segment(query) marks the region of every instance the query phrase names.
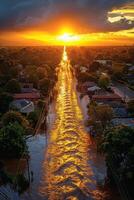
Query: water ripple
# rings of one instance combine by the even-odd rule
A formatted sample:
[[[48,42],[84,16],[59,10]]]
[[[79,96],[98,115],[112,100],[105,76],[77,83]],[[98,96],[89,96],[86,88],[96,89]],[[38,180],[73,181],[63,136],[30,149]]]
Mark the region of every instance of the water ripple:
[[[83,124],[83,117],[79,106],[75,89],[74,84],[74,80],[70,69],[71,67],[68,60],[64,60],[64,54],[67,52],[64,52],[62,60],[58,77],[58,84],[57,82],[58,94],[56,104],[56,110],[57,118],[53,127],[50,134],[49,143],[46,155],[46,158],[43,167],[44,175],[40,189],[40,194],[44,195],[49,200],[89,200],[93,199],[92,191],[95,187],[95,182],[93,177],[93,173],[89,165],[88,160],[88,152],[90,141],[89,135],[85,132]]]

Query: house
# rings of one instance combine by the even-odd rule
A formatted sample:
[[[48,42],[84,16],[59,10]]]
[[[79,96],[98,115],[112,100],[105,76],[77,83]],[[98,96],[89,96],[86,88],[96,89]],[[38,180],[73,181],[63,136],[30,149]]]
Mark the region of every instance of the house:
[[[88,68],[84,66],[81,66],[80,69],[81,72],[83,73],[87,72]]]
[[[10,105],[10,107],[15,108],[21,112],[22,113],[28,114],[29,113],[34,111],[34,103],[31,101],[29,101],[25,99],[22,99],[18,100],[14,100]]]
[[[128,113],[127,108],[125,107],[116,107],[114,108],[113,109],[114,117],[119,118],[127,118],[129,116]]]
[[[101,88],[95,85],[96,86],[94,86],[87,88],[87,94],[88,94],[91,99],[94,94],[98,94],[99,91],[101,91]]]
[[[130,127],[134,127],[134,118],[116,118],[112,120],[113,125],[117,126],[118,125],[125,125]]]
[[[132,72],[134,72],[134,66],[130,66],[128,70]]]
[[[88,88],[95,86],[96,86],[96,83],[95,82],[87,81],[82,84],[78,84],[77,86],[77,90],[81,92],[82,93],[87,93],[88,92]]]
[[[87,81],[83,83],[82,86],[86,88],[96,86],[96,83],[91,81]]]
[[[22,82],[21,84],[21,88],[28,88],[33,89],[33,83]]]
[[[5,185],[0,186],[0,200],[10,200],[8,199],[13,200],[20,200],[20,198],[18,192],[14,191],[12,187],[8,184],[3,184]]]
[[[95,82],[87,81],[88,82],[84,82],[81,86],[81,88],[87,92],[88,90],[88,88],[96,86],[96,83]]]
[[[134,100],[134,91],[130,89],[125,85],[123,84],[118,84],[120,83],[117,84],[112,87],[111,88],[114,93],[119,96],[120,96],[121,99],[126,102],[133,100]]]
[[[21,83],[21,92],[24,93],[33,93],[31,92],[35,93],[39,91],[38,90],[34,88],[33,87],[33,83]]]
[[[95,60],[95,62],[97,62],[103,65],[104,66],[110,66],[108,67],[112,66],[112,61],[110,60],[106,60],[102,59],[104,60]]]
[[[93,87],[89,87],[87,90],[90,92],[95,92],[99,90],[101,90],[101,88],[97,86],[91,86]]]
[[[24,99],[35,102],[39,100],[40,98],[40,93],[38,92],[30,92],[26,93],[18,93],[14,94],[13,98],[14,96],[14,100],[19,100]]]
[[[92,98],[92,100],[97,101],[105,102],[110,101],[117,101],[121,102],[122,100],[120,96],[116,94],[112,93],[113,94],[109,93],[106,93],[108,94],[93,95]]]

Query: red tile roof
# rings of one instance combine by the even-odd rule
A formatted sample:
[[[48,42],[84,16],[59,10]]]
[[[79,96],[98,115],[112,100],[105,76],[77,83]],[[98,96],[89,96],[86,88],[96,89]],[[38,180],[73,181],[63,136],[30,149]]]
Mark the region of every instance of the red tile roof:
[[[35,93],[31,92],[33,93],[18,93],[14,94],[14,99],[25,99],[32,100],[36,100],[40,98],[40,93]]]
[[[94,100],[121,100],[121,97],[116,94],[112,94],[110,95],[93,95],[92,98]]]

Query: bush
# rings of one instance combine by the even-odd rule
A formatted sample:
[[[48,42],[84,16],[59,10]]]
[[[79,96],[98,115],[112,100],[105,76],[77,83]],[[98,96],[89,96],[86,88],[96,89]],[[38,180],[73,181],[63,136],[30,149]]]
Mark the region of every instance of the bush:
[[[44,106],[46,103],[44,100],[40,99],[37,104],[37,105],[40,111],[41,110],[42,110]]]
[[[25,117],[20,113],[15,111],[9,111],[3,115],[2,119],[2,123],[5,127],[6,126],[10,123],[15,123],[16,122],[20,125],[25,129],[27,129],[29,125],[29,123]]]
[[[9,106],[10,104],[13,100],[13,98],[10,94],[6,93],[0,93],[0,112],[3,113],[4,113],[9,110]]]
[[[20,158],[23,152],[27,153],[27,149],[26,142],[24,135],[25,133],[25,129],[20,125],[16,122],[16,123],[10,124],[3,127],[0,131],[0,157],[3,158]]]
[[[79,73],[77,76],[78,81],[81,82],[94,81],[98,80],[97,79],[96,75],[87,73],[88,72],[81,72],[83,73]]]
[[[101,125],[103,131],[105,129],[107,125],[109,125],[112,119],[113,115],[113,109],[108,105],[97,105],[96,102],[92,102],[94,101],[90,102],[93,103],[89,105],[88,113],[90,118],[90,121],[96,130],[98,124]],[[95,131],[98,132],[100,131],[100,126],[98,130]]]
[[[29,114],[27,118],[33,127],[35,127],[36,124],[38,120],[38,113],[36,111],[29,113]]]
[[[5,87],[6,91],[10,93],[20,93],[21,91],[21,87],[19,82],[15,79],[12,79],[8,81]]]
[[[49,79],[43,78],[45,79],[40,80],[39,83],[39,87],[43,95],[44,94],[48,94],[49,91],[51,86],[51,83]]]
[[[104,75],[102,74],[99,79],[99,82],[98,83],[100,87],[105,89],[109,86],[110,82],[110,79],[108,75]]]
[[[125,126],[118,126],[116,127],[108,128],[105,132],[102,142],[102,143],[101,147],[103,152],[106,154],[106,158],[107,164],[108,165],[112,162],[116,172],[120,178],[120,180],[125,180],[134,182],[134,142],[133,144],[134,138],[134,128],[132,128]]]

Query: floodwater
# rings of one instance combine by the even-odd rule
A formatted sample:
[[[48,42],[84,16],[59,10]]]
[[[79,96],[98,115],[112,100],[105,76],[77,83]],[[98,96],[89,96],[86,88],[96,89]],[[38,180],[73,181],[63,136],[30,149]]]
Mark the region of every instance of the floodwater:
[[[82,200],[91,199],[95,190],[94,185],[93,174],[92,170],[89,166],[88,159],[88,152],[90,141],[88,134],[84,130],[82,113],[78,104],[76,92],[74,86],[75,86],[69,62],[65,49],[64,48],[63,56],[59,70],[57,88],[58,86],[58,94],[56,104],[56,114],[57,114],[55,122],[50,134],[49,143],[44,164],[44,172],[45,170],[44,178],[45,186],[43,182],[39,190],[41,194],[46,196],[48,200],[49,199],[56,200],[68,199],[75,200],[79,199]]]
[[[32,156],[31,160],[34,160],[31,166],[34,166],[34,180],[28,192],[25,193],[22,197],[23,200],[93,200],[91,199],[98,200],[116,200],[116,197],[108,198],[108,194],[103,190],[101,189],[100,185],[104,182],[106,174],[105,162],[102,156],[97,155],[93,144],[88,133],[85,130],[83,119],[83,115],[81,110],[80,101],[77,94],[75,85],[75,79],[73,76],[72,69],[65,49],[64,47],[63,56],[59,68],[58,75],[57,90],[58,92],[55,104],[55,112],[56,116],[47,140],[44,136],[38,136],[35,140],[35,144],[32,140],[30,147],[30,151],[32,152]],[[40,156],[40,152],[42,152]]]
[[[44,173],[41,184],[39,188],[39,193],[47,199],[52,200],[62,200],[66,199],[75,200],[83,200],[95,198],[96,194],[101,197],[103,195],[98,193],[96,186],[96,182],[94,177],[94,173],[90,165],[89,160],[89,147],[91,143],[89,135],[85,131],[83,124],[83,117],[78,102],[73,75],[72,74],[71,66],[69,62],[65,48],[64,49],[63,56],[58,74],[58,81],[57,86],[58,90],[58,94],[56,102],[56,119],[54,124],[50,133],[49,142],[46,154],[45,162],[43,163]]]

